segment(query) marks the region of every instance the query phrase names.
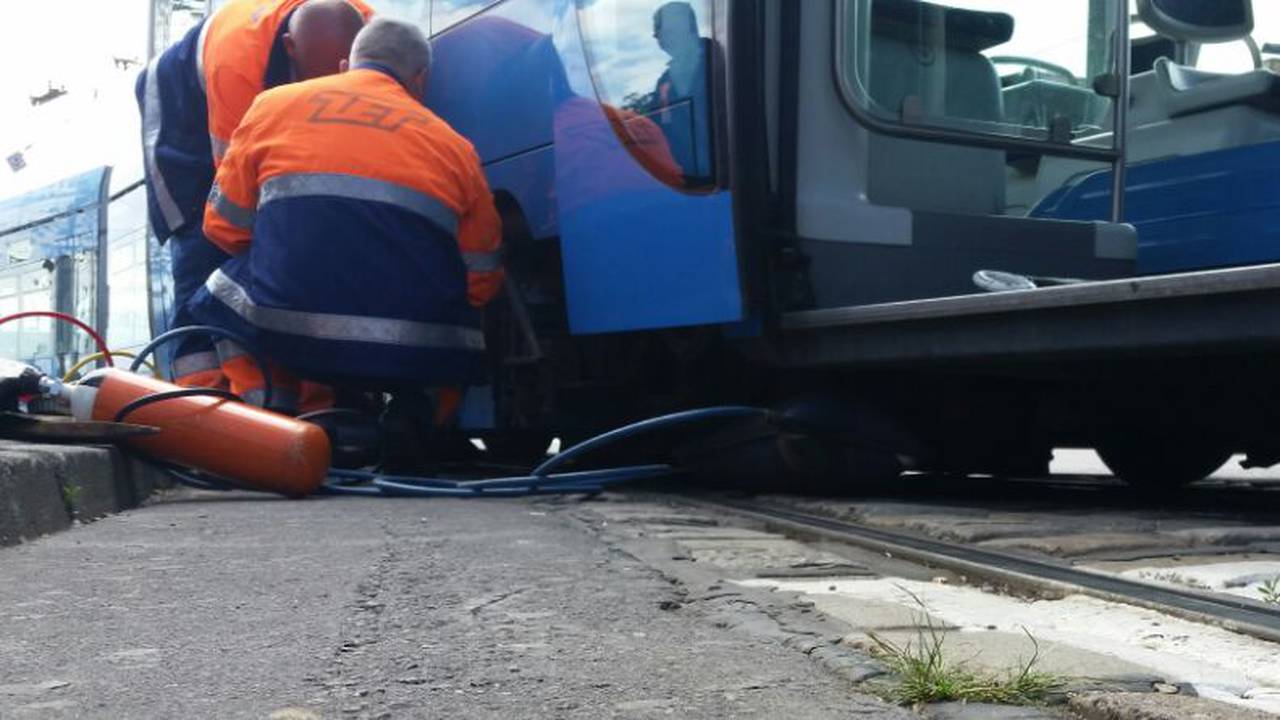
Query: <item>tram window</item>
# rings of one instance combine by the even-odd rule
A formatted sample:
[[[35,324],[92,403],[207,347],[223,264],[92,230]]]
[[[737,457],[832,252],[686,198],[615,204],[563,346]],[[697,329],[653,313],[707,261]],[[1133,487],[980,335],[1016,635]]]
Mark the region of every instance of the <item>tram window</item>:
[[[430,24],[431,4],[430,0],[365,0],[379,16],[391,18],[418,24],[424,32],[429,32]]]
[[[431,26],[433,34],[439,32],[480,12],[490,5],[494,4],[496,0],[433,0],[431,12]]]
[[[1115,25],[1120,10],[1116,0],[1061,0],[1049,3],[1008,0],[851,0],[844,3],[844,56],[840,60],[844,88],[854,100],[877,116],[893,121],[1055,142],[1075,141],[1097,136],[1110,121],[1111,99],[1095,92],[1095,82],[1113,70]]]
[[[643,166],[664,182],[687,189],[707,189],[715,186],[714,89],[713,78],[717,68],[723,67],[723,53],[712,37],[712,9],[709,0],[597,0],[579,4],[579,15],[597,94],[625,145]]]

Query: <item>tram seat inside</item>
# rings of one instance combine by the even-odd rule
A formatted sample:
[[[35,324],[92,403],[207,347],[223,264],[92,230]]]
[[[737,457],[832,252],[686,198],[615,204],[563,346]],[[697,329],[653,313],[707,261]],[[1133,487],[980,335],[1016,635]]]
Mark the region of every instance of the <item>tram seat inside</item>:
[[[872,3],[871,34],[867,63],[870,97],[882,110],[899,115],[906,124],[921,118],[957,118],[984,123],[1000,123],[1004,115],[1001,85],[995,67],[981,52],[1008,41],[1013,34],[1013,18],[1006,14],[964,10],[913,0],[876,0]],[[1006,156],[1003,151],[924,142],[872,134],[869,150],[870,168],[868,195],[873,203],[939,212],[999,214],[1004,208]]]

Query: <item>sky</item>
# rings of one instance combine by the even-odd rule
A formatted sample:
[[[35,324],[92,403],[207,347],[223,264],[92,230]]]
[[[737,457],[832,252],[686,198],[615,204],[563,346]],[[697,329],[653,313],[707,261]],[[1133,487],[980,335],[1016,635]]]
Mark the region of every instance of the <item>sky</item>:
[[[0,198],[16,195],[99,165],[113,165],[113,186],[121,187],[141,178],[140,121],[133,86],[146,58],[150,0],[0,0],[0,81]],[[425,0],[373,0],[379,10],[419,20]],[[67,89],[67,94],[42,105],[32,105],[31,97],[46,93],[50,87]],[[21,151],[28,166],[18,172],[12,171],[3,159]]]
[[[138,117],[132,86],[146,52],[149,0],[3,0],[0,4],[0,102],[0,159],[22,152],[28,167],[16,173],[0,161],[0,199],[23,192],[97,165],[113,164],[117,188],[141,176]],[[1084,0],[950,0],[949,5],[1008,12],[1018,21],[1014,39],[992,53],[1035,55],[1083,70]],[[648,59],[654,58],[648,18],[656,0],[596,0],[585,12],[598,32],[597,41],[614,46],[615,53],[602,53],[621,63],[628,50]],[[1200,66],[1232,72],[1249,66],[1248,54],[1242,43],[1206,47]],[[1280,0],[1255,1],[1259,42],[1280,42]],[[424,0],[373,0],[378,10],[421,21]],[[34,107],[30,98],[47,92],[50,87],[65,88],[67,95]],[[647,67],[635,88],[651,88],[654,74]],[[448,0],[461,13],[481,0]],[[633,16],[645,32],[634,35],[618,31],[631,25]],[[626,82],[608,94],[634,90]]]
[[[20,172],[13,172],[6,163],[0,163],[0,198],[34,188],[97,165],[112,164],[119,176],[140,176],[138,113],[132,95],[133,82],[140,66],[116,67],[115,58],[140,64],[146,55],[148,0],[41,0],[37,2],[6,1],[0,4],[0,82],[0,159],[22,151],[28,166]],[[33,106],[30,98],[47,92],[49,87],[66,88],[67,94],[43,105]]]

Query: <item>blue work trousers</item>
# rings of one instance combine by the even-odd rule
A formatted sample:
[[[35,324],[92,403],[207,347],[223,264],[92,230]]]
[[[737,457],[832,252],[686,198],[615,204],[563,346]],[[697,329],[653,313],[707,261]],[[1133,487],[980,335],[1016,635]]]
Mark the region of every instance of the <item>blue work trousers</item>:
[[[188,307],[190,300],[215,270],[231,257],[206,238],[199,223],[188,223],[169,239],[174,292],[174,307],[171,329],[201,324]],[[177,380],[196,373],[219,369],[219,364],[212,337],[192,335],[178,340],[175,348],[173,373]]]

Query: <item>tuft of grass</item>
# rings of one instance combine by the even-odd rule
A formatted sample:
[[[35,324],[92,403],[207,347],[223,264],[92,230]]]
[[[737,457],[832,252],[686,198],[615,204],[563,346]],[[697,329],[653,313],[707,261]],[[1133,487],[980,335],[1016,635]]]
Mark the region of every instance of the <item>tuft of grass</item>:
[[[1258,591],[1264,603],[1280,605],[1280,576],[1276,576],[1265,582],[1259,587]]]
[[[945,653],[945,631],[938,628],[926,614],[918,624],[916,640],[900,645],[874,634],[869,634],[874,646],[872,653],[899,676],[888,694],[893,701],[906,705],[954,701],[1014,705],[1028,705],[1044,703],[1050,695],[1064,686],[1064,680],[1056,675],[1035,670],[1040,653],[1038,642],[1032,634],[1023,627],[1033,649],[1031,657],[1012,671],[1002,676],[970,670],[962,663],[950,662]]]
[[[81,494],[81,486],[69,484],[63,484],[61,489],[63,501],[67,511],[71,515],[76,515]]]

